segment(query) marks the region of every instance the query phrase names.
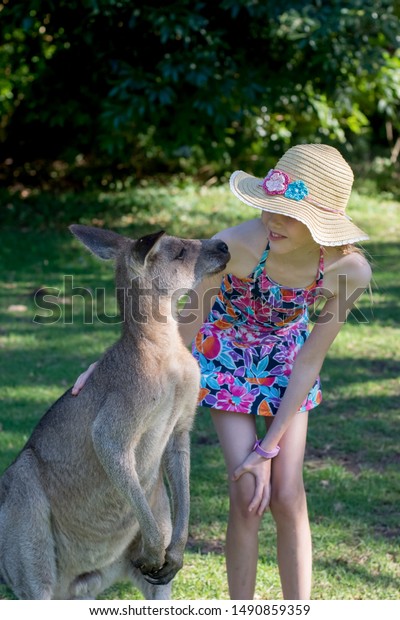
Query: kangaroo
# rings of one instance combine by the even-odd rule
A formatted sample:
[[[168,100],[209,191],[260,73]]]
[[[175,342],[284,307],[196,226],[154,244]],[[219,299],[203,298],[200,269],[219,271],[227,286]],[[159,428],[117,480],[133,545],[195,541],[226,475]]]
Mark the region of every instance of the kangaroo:
[[[170,599],[172,579],[181,568],[188,533],[190,433],[196,408],[200,379],[197,363],[180,339],[173,301],[177,291],[184,293],[207,275],[223,271],[230,257],[226,244],[219,240],[186,240],[166,235],[163,231],[133,240],[112,231],[72,224],[70,231],[100,259],[114,259],[118,305],[123,318],[121,338],[104,353],[83,390],[74,397],[69,389],[55,402],[41,419],[19,455],[0,478],[0,577],[20,599],[93,599],[107,587],[118,581],[129,579],[141,590],[146,599]]]

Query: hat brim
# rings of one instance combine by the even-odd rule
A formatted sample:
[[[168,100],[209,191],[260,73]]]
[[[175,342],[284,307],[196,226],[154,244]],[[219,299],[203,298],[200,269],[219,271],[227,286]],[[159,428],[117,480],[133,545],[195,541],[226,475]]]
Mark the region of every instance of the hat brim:
[[[245,204],[264,211],[285,215],[298,220],[307,226],[315,242],[324,246],[337,246],[360,242],[369,239],[368,235],[354,224],[347,216],[317,208],[305,200],[297,201],[281,195],[268,196],[261,185],[263,180],[239,170],[233,173],[230,178],[230,188],[234,195]]]

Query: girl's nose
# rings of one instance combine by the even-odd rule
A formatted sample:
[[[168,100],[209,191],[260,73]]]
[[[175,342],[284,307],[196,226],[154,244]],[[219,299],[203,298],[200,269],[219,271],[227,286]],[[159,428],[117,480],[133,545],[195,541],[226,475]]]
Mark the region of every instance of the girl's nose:
[[[281,214],[270,213],[267,221],[269,225],[276,227],[281,227],[283,224],[284,220],[284,216],[280,215]]]

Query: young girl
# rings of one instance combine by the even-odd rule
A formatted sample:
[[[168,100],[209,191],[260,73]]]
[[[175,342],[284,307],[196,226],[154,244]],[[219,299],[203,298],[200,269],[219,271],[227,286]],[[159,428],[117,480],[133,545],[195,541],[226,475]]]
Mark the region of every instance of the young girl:
[[[254,597],[258,556],[258,532],[263,514],[269,507],[276,523],[278,562],[284,599],[309,599],[311,592],[311,539],[302,474],[309,411],[321,402],[319,372],[327,352],[345,320],[350,307],[369,284],[371,273],[367,259],[351,245],[369,237],[352,223],[345,212],[353,181],[352,171],[338,151],[330,146],[309,144],[290,148],[263,180],[239,171],[232,174],[230,189],[243,202],[261,210],[261,217],[214,235],[228,243],[231,259],[225,272],[204,281],[196,291],[200,302],[196,320],[181,325],[182,336],[188,345],[194,338],[192,351],[201,368],[200,406],[209,407],[221,445],[228,473],[230,505],[226,542],[226,560],[230,595],[232,599],[248,600]],[[309,323],[309,309],[318,299],[326,302],[311,332]],[[256,439],[256,415],[264,417],[266,434],[261,440]],[[91,369],[74,384],[77,394]],[[209,292],[219,291],[212,305]]]

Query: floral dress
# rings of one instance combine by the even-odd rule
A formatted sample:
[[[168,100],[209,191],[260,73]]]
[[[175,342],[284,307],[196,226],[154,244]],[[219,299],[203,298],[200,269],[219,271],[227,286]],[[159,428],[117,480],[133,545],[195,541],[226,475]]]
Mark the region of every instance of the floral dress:
[[[304,288],[291,288],[277,284],[266,273],[264,269],[269,250],[269,243],[254,271],[247,278],[239,278],[232,274],[225,274],[218,296],[208,317],[195,338],[191,349],[201,368],[201,384],[198,405],[216,409],[271,417],[276,414],[288,383],[296,356],[309,335],[309,307],[313,305],[323,281],[324,261],[321,247],[318,273],[315,282]],[[322,399],[319,377],[298,411],[307,411],[317,406]]]

